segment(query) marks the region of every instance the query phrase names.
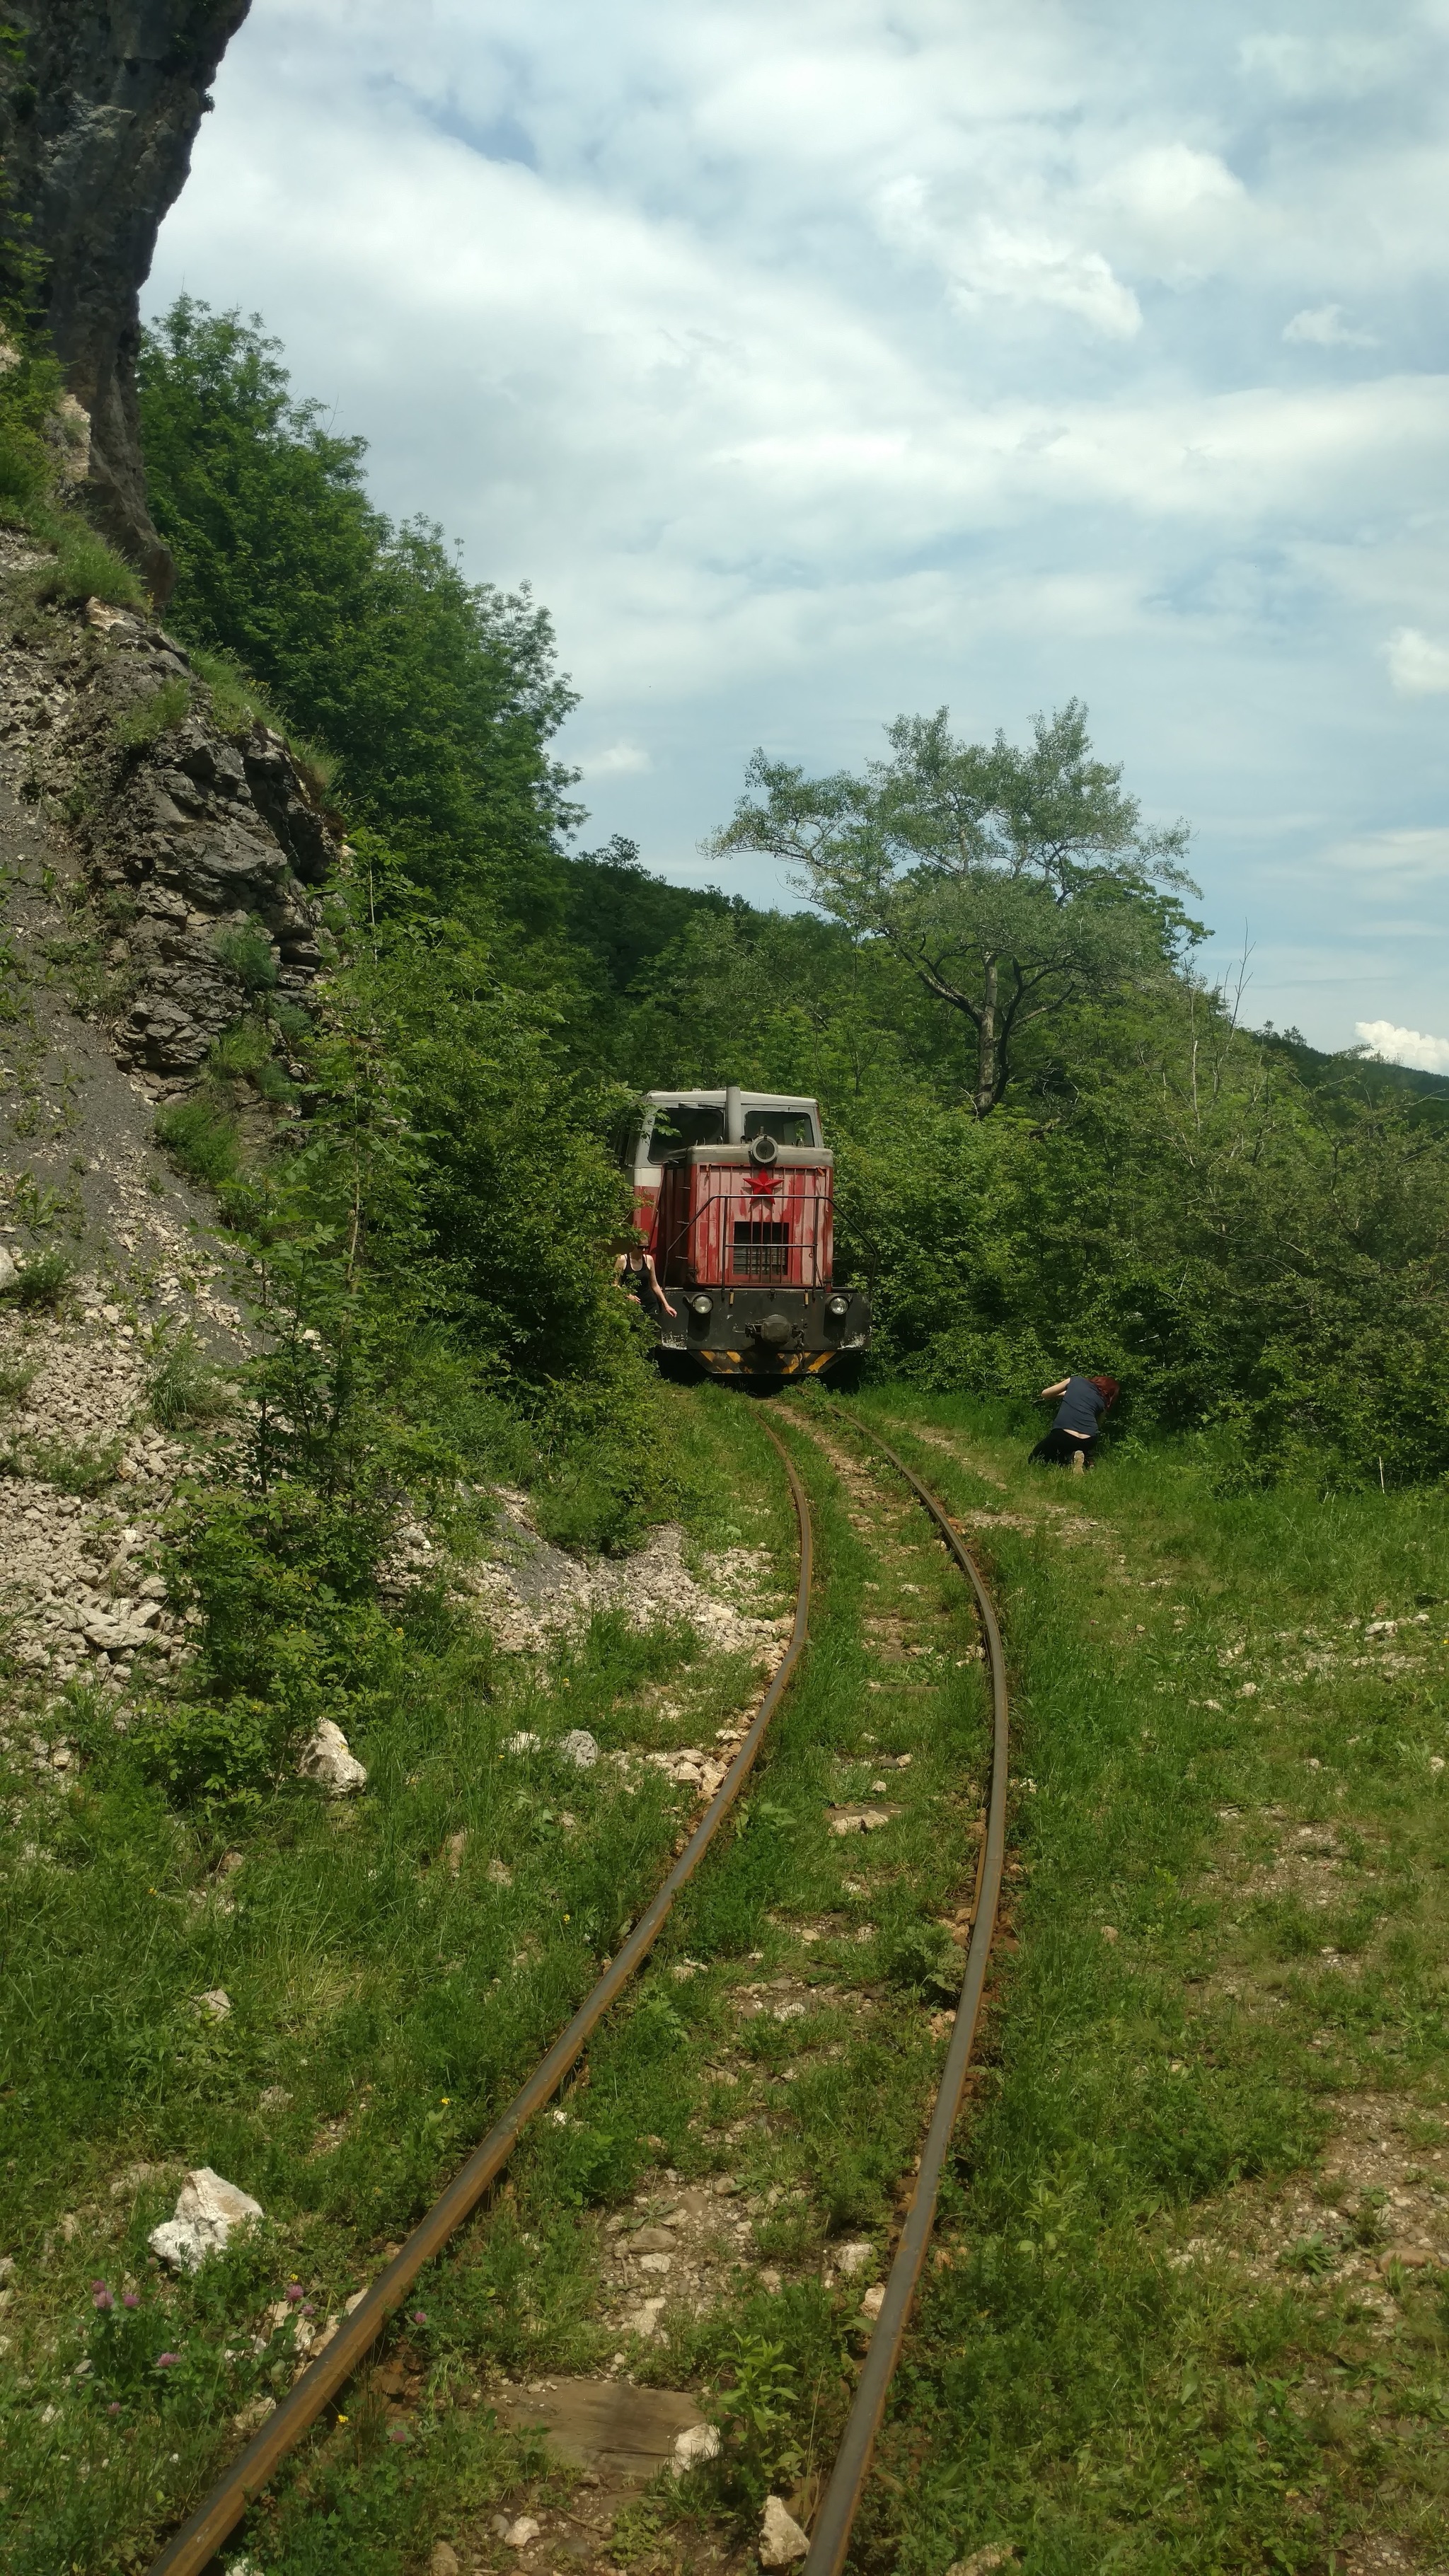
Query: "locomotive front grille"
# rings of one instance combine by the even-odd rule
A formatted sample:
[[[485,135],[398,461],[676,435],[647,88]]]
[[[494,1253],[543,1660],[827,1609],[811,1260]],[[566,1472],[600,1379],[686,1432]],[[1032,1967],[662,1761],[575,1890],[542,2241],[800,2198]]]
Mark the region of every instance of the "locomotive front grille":
[[[735,1221],[733,1231],[733,1274],[736,1279],[783,1280],[789,1275],[789,1223],[752,1219]]]

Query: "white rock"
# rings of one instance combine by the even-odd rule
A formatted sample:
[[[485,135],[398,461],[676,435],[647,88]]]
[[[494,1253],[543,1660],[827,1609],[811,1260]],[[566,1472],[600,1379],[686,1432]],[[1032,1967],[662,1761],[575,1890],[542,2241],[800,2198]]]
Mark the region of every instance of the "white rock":
[[[502,2536],[506,2546],[516,2549],[524,2549],[540,2535],[542,2526],[535,2517],[524,2515],[512,2522]]]
[[[460,2576],[460,2562],[452,2545],[445,2540],[440,2539],[433,2544],[429,2562],[429,2576]]]
[[[230,2016],[233,2008],[229,1995],[222,1988],[204,1992],[195,1999],[195,2007],[198,2012],[214,2021],[220,2021]]]
[[[627,2328],[644,2339],[651,2339],[658,2330],[658,2324],[666,2303],[664,2297],[655,2297],[642,2302],[639,2308],[626,2315],[624,2322]]]
[[[674,2474],[679,2477],[692,2467],[718,2456],[720,2449],[720,2436],[716,2427],[708,2422],[686,2427],[675,2439],[672,2464]]]
[[[565,1734],[558,1747],[561,1755],[580,1769],[591,1768],[598,1762],[600,1749],[596,1740],[587,1730],[575,1729]]]
[[[845,2244],[838,2250],[835,2259],[838,2270],[845,2277],[852,2277],[865,2268],[873,2259],[875,2248],[865,2240]]]
[[[771,2495],[766,2499],[758,2551],[761,2565],[765,2567],[785,2566],[808,2555],[810,2545],[807,2536],[790,2515],[779,2497]]]
[[[18,1278],[18,1269],[13,1257],[7,1249],[0,1247],[0,1294],[10,1288]]]
[[[206,2167],[189,2172],[178,2196],[174,2217],[154,2229],[148,2243],[161,2260],[187,2272],[196,2270],[210,2252],[224,2248],[237,2225],[262,2218],[264,2212],[254,2199]]]
[[[513,1882],[513,1874],[506,1864],[495,1857],[488,1865],[485,1875],[490,1884],[500,1887],[510,1887]]]
[[[301,1758],[299,1768],[303,1776],[317,1781],[331,1796],[340,1797],[362,1788],[368,1779],[366,1769],[351,1752],[341,1729],[333,1720],[322,1719]]]
[[[505,1740],[503,1748],[507,1753],[522,1754],[537,1749],[539,1742],[538,1734],[525,1730],[516,1733]]]
[[[862,2314],[874,2322],[879,2316],[884,2304],[886,2294],[884,2285],[877,2284],[865,2292],[861,2302]]]
[[[1016,2551],[1012,2546],[989,2545],[973,2553],[966,2560],[954,2562],[946,2571],[946,2576],[990,2576],[990,2572],[1010,2566],[1015,2561]]]

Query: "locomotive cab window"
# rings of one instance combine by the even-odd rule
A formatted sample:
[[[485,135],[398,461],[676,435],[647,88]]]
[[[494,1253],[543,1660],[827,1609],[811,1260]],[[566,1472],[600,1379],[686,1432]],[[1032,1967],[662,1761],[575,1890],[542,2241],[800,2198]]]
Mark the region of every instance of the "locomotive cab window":
[[[660,1163],[669,1156],[697,1146],[716,1145],[725,1143],[725,1113],[723,1107],[680,1104],[656,1109],[649,1141],[648,1158],[651,1163]]]
[[[746,1143],[764,1135],[783,1147],[810,1148],[818,1143],[812,1113],[807,1110],[781,1109],[751,1109],[744,1114],[744,1136]]]

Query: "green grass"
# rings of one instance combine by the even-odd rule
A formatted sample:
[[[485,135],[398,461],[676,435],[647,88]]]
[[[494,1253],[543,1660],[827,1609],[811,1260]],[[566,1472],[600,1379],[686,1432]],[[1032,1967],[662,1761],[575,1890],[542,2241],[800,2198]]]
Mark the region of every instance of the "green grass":
[[[1170,1451],[1112,1457],[1085,1483],[1023,1468],[1025,1440],[970,1404],[882,1393],[865,1401],[931,1482],[989,1521],[974,1533],[994,1572],[1016,1671],[1016,1766],[1036,1784],[1017,1804],[1013,1956],[995,2020],[993,2086],[964,2148],[945,2235],[950,2267],[934,2275],[885,2444],[860,2541],[861,2562],[932,2571],[990,2541],[1011,2545],[1027,2571],[1328,2569],[1354,2532],[1390,2532],[1431,2549],[1443,2508],[1442,2424],[1449,2419],[1449,2311],[1433,2280],[1404,2274],[1385,2303],[1337,2267],[1375,2216],[1353,2192],[1347,2216],[1274,2257],[1276,2215],[1328,2188],[1352,2102],[1375,2102],[1404,2145],[1449,2141],[1446,2034],[1449,1831],[1446,1659],[1444,1498],[1435,1492],[1331,1497],[1290,1487],[1232,1502],[1213,1495],[1208,1466]],[[1324,1892],[1266,1887],[1303,1831],[1329,1830],[1339,1855]],[[1398,1670],[1346,1623],[1386,1612],[1412,1621],[1430,1603],[1415,1662]],[[1050,1503],[1089,1523],[1096,1537],[1007,1523]],[[932,1423],[1000,1484],[906,1431]]]
[[[345,1714],[371,1778],[365,1801],[339,1809],[287,1776],[218,1803],[193,1765],[166,1765],[164,1711],[118,1738],[108,1707],[75,1690],[52,1726],[83,1749],[79,1782],[38,1802],[9,1762],[1,1840],[8,1957],[0,2096],[3,2244],[17,2259],[0,2390],[7,2427],[5,2558],[25,2572],[143,2565],[156,2537],[237,2445],[232,2416],[288,2376],[288,2345],[263,2326],[263,2353],[238,2352],[235,2328],[299,2279],[318,2308],[337,2308],[450,2173],[587,1986],[668,1863],[679,1804],[654,1774],[627,1796],[614,1769],[575,1772],[546,1748],[572,1725],[587,1726],[605,1746],[633,1740],[665,1688],[687,1689],[698,1725],[719,1725],[747,1686],[738,1659],[701,1656],[677,1630],[638,1636],[612,1619],[535,1671],[505,1664],[426,1595],[373,1636],[366,1691]],[[306,2528],[319,2496],[344,2529],[370,2514],[378,2567],[392,2566],[423,2506],[486,2495],[517,2470],[518,2448],[430,2403],[417,2458],[400,2464],[375,2427],[360,2452],[328,2430],[283,2496],[292,2535],[272,2564],[311,2565]],[[254,2192],[269,2214],[260,2237],[190,2283],[163,2285],[145,2256],[145,2234],[174,2201],[174,2172],[113,2199],[110,2185],[132,2164],[210,2164]],[[448,2293],[446,2272],[424,2297],[454,2295],[457,2321],[434,2342],[414,2328],[440,2400],[468,2349],[495,2345],[488,2279],[518,2274],[504,2228],[476,2271]],[[737,1411],[718,1433],[683,1420],[678,1444],[701,1497],[696,1524],[710,1538],[725,1493],[761,1479],[759,1431]],[[93,2309],[93,2281],[138,2287],[137,2357],[110,2352],[116,2312]],[[196,2014],[192,1998],[222,1985],[235,2009],[218,2025]],[[545,1741],[533,1757],[501,1756],[502,1740],[524,1727]],[[618,2149],[630,2171],[652,2151],[632,2134]],[[73,2375],[100,2335],[107,2346],[91,2375]],[[233,1743],[248,1711],[233,1701],[225,1733]],[[154,2367],[161,2348],[181,2356],[167,2376]]]
[[[184,675],[176,675],[160,684],[146,699],[115,721],[116,738],[123,748],[134,750],[148,748],[165,732],[180,724],[189,712],[192,699],[192,685]]]
[[[961,1513],[993,1571],[1015,1673],[1015,1777],[1006,1925],[977,2085],[856,2546],[859,2568],[929,2576],[995,2542],[1031,2576],[1330,2570],[1353,2534],[1393,2534],[1432,2562],[1442,2511],[1449,2316],[1432,2280],[1392,2264],[1396,2205],[1374,2183],[1342,2183],[1342,2137],[1371,2105],[1404,2172],[1445,2146],[1446,1693],[1441,1496],[1215,1495],[1210,1461],[1123,1450],[1083,1483],[1025,1467],[1026,1438],[985,1409],[878,1388],[860,1401]],[[20,2257],[7,2321],[7,2561],[32,2576],[133,2566],[241,2440],[232,2418],[289,2378],[292,2329],[267,2317],[291,2280],[325,2314],[370,2277],[582,1992],[672,1849],[679,1809],[659,1786],[564,1770],[548,1744],[577,1723],[609,1746],[702,1742],[747,1693],[739,1665],[605,1621],[535,1678],[419,1595],[358,1658],[346,1724],[372,1775],[366,1800],[338,1811],[275,1772],[275,1733],[238,1701],[214,1742],[204,1708],[116,1736],[108,1709],[76,1695],[58,1723],[84,1754],[80,1779],[1,1823],[11,1959],[0,2095],[8,2249]],[[630,2358],[638,2374],[712,2390],[729,2437],[719,2472],[638,2504],[616,2536],[615,2564],[666,2569],[720,2513],[747,2534],[762,2491],[827,2464],[862,2346],[850,2304],[816,2277],[820,2249],[845,2230],[884,2248],[939,2059],[927,2025],[952,1961],[940,1924],[959,1905],[980,1781],[985,1702],[955,1579],[907,1500],[864,1529],[806,1429],[829,1407],[776,1407],[816,1503],[821,1565],[810,1654],[746,1804],[561,2107],[529,2133],[501,2190],[425,2280],[388,2350],[420,2383],[402,2447],[363,2384],[323,2421],[234,2546],[276,2576],[411,2576],[440,2534],[486,2536],[490,2513],[567,2500],[570,2482],[473,2405],[480,2376],[598,2368],[598,2214],[671,2169],[687,2181],[729,2166],[753,2207],[757,2251],[789,2276],[773,2296],[750,2274]],[[780,1476],[747,1403],[709,1390],[664,1398],[696,1542],[769,1544],[787,1574],[793,1539]],[[266,2228],[189,2285],[157,2282],[143,2242],[174,2196],[174,2171],[110,2197],[130,2164],[212,2163],[263,2201]],[[867,1624],[908,1604],[938,1638],[935,1690],[874,1690]],[[911,1752],[911,1793],[889,1835],[833,1839],[824,1802],[861,1793],[884,1752]],[[787,2023],[740,2017],[745,1988],[784,1973],[809,2007]],[[1327,1827],[1335,1859],[1316,1881],[1282,1854]],[[91,2283],[131,2280],[139,2308],[95,2310]],[[215,1985],[234,2002],[222,2024],[191,2009]],[[830,1997],[851,1981],[871,1998],[865,2022]],[[1362,1632],[1379,1615],[1409,1622],[1382,1645]],[[499,1749],[521,1727],[544,1739],[527,1757]]]

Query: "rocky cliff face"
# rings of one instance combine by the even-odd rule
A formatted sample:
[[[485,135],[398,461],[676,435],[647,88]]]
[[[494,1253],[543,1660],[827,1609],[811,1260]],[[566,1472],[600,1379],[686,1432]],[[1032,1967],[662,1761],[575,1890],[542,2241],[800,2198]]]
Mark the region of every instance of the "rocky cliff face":
[[[28,241],[47,262],[40,292],[71,393],[89,418],[88,507],[107,537],[138,564],[159,604],[169,596],[173,567],[146,508],[134,374],[139,331],[139,290],[149,272],[159,226],[186,178],[192,145],[225,46],[248,12],[248,0],[5,0],[4,22],[23,41],[0,55],[0,147],[11,216],[29,217]]]
[[[82,610],[27,611],[0,644],[0,778],[70,846],[77,901],[88,907],[92,941],[101,941],[88,1013],[117,1061],[156,1095],[194,1079],[211,1045],[248,1007],[248,968],[281,998],[305,1007],[324,954],[317,889],[344,849],[280,738],[258,723],[232,732],[221,725],[183,650],[155,623],[92,601]],[[0,532],[0,635],[40,557],[22,540]]]

